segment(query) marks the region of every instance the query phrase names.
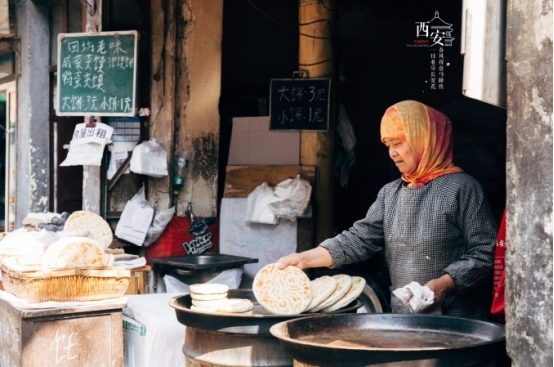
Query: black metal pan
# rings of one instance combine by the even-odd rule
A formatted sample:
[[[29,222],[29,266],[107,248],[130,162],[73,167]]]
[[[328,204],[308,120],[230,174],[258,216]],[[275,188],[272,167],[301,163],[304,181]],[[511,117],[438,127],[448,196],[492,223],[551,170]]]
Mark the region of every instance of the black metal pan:
[[[228,298],[245,298],[253,301],[254,307],[252,315],[237,315],[208,313],[196,311],[190,309],[192,302],[190,294],[181,295],[173,298],[169,301],[169,305],[175,309],[177,318],[181,324],[199,329],[233,333],[256,334],[263,334],[270,335],[269,328],[273,325],[280,322],[293,319],[318,315],[313,313],[305,313],[297,315],[287,316],[277,315],[271,314],[262,308],[260,304],[256,301],[255,297],[251,289],[230,289],[228,292]],[[358,298],[346,306],[336,311],[326,314],[356,313],[359,308],[363,306],[363,302]]]
[[[504,326],[499,324],[453,317],[429,315],[377,314],[354,314],[324,315],[285,321],[273,325],[270,329],[271,334],[279,339],[286,353],[295,360],[312,366],[331,367],[343,366],[348,367],[376,366],[383,367],[449,367],[488,366],[505,353],[505,333]]]

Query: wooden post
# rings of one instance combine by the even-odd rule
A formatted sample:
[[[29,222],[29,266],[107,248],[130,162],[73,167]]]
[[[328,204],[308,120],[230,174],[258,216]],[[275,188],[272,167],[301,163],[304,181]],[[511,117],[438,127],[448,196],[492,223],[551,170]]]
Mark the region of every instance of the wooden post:
[[[100,215],[100,206],[102,193],[101,190],[101,166],[83,166],[82,210],[89,210]],[[101,32],[102,18],[102,0],[94,0],[91,2],[86,2],[85,8],[86,18],[86,28],[87,32]]]
[[[335,84],[333,79],[334,75],[335,63],[333,41],[335,24],[334,19],[335,0],[299,0],[299,69],[308,72],[308,78],[315,78],[320,77],[331,78],[331,103],[329,127],[328,132],[320,132],[302,131],[300,143],[300,161],[302,166],[316,166],[315,199],[314,207],[315,227],[314,240],[316,245],[325,239],[333,235],[333,186],[334,147],[335,125],[333,100]]]

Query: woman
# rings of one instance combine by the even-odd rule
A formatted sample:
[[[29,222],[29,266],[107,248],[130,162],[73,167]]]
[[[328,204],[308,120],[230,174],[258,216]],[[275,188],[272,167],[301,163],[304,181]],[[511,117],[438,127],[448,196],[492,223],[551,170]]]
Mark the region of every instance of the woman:
[[[442,314],[484,320],[489,320],[491,298],[490,293],[493,270],[496,225],[482,187],[477,181],[452,163],[451,123],[447,116],[434,109],[419,102],[410,100],[400,102],[388,108],[381,121],[381,140],[388,148],[390,157],[402,174],[401,178],[384,186],[364,218],[355,222],[350,229],[322,242],[318,247],[301,253],[293,253],[278,260],[277,264],[281,269],[291,264],[300,268],[326,267],[335,268],[342,265],[364,261],[380,251],[385,251],[393,289],[402,287],[414,281],[427,286],[434,292],[434,303],[431,308],[435,310],[440,307]],[[392,296],[391,307],[393,313],[410,313],[409,309],[398,297]]]

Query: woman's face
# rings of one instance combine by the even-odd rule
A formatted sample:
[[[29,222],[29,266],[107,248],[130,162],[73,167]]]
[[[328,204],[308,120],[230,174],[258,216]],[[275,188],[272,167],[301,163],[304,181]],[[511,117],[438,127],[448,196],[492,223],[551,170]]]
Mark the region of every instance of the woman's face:
[[[411,146],[407,141],[395,138],[384,138],[383,140],[389,151],[389,155],[401,173],[406,174],[410,174],[414,172],[417,168],[417,164],[414,153]]]

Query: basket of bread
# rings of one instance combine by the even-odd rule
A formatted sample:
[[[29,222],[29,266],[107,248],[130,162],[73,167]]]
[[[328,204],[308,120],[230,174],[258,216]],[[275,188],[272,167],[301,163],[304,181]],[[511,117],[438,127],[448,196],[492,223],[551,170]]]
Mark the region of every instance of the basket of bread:
[[[113,266],[114,256],[106,251],[113,239],[111,229],[101,216],[89,211],[78,211],[64,219],[63,230],[54,231],[43,228],[24,228],[7,234],[0,242],[0,268],[2,276],[2,285],[4,290],[30,303],[52,301],[62,302],[93,301],[116,298],[125,294],[130,282],[130,270],[119,266]]]

